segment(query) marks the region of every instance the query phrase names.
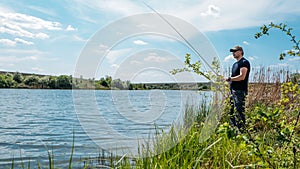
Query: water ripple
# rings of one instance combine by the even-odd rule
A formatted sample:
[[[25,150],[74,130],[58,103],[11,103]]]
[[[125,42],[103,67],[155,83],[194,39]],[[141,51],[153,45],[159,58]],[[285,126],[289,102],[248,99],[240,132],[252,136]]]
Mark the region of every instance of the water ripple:
[[[7,89],[0,89],[0,166],[10,165],[13,158],[17,164],[20,160],[29,159],[37,159],[47,161],[48,156],[47,151],[53,151],[56,159],[62,162],[68,159],[72,148],[73,134],[75,134],[75,150],[74,159],[78,159],[82,157],[97,156],[101,148],[96,145],[87,135],[85,131],[79,123],[74,107],[71,90],[47,90]],[[159,106],[158,103],[151,101],[152,97],[150,91],[132,91],[127,93],[130,100],[130,104],[117,96],[124,91],[119,91],[120,93],[113,93],[110,91],[95,91],[96,98],[101,115],[112,128],[118,132],[130,137],[147,137],[150,131],[154,131],[158,128],[167,129],[176,118],[181,110],[180,100],[178,100],[176,91],[167,91],[165,94],[168,99],[162,113],[157,116],[148,116],[157,118],[152,121],[148,122],[138,122],[133,120],[136,116],[130,116],[130,112],[139,115],[138,113],[150,111],[151,106]],[[96,139],[107,143],[114,140],[105,127],[99,127],[103,134]],[[97,119],[91,116],[83,120],[91,125],[99,126]],[[83,107],[87,112],[90,111],[89,103],[83,101],[79,106]],[[82,97],[89,93],[82,90]],[[144,113],[141,118],[146,118],[147,114]],[[187,92],[188,95],[193,92]]]

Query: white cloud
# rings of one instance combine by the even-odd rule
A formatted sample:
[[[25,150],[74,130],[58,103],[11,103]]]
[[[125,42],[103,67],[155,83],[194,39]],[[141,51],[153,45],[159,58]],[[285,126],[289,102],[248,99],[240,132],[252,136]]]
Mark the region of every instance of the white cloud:
[[[243,41],[243,45],[244,44],[248,46],[249,44],[249,42],[245,41]]]
[[[107,12],[116,13],[124,15],[130,15],[134,12],[139,12],[137,13],[143,12],[142,9],[141,5],[140,3],[136,3],[136,1],[126,0],[122,0],[104,1],[92,0],[88,1],[82,0],[77,0],[75,1],[79,4],[77,9],[76,10],[80,11],[82,10],[82,6],[84,6],[88,8],[87,10],[99,10]]]
[[[12,10],[5,6],[4,7],[1,3],[0,7],[0,11],[3,13],[11,13],[12,11]]]
[[[50,36],[44,33],[38,33],[34,35],[36,36],[33,36],[39,39],[48,39],[49,37]]]
[[[75,41],[86,42],[86,40],[81,37],[77,35],[73,35],[73,39],[77,40]]]
[[[5,34],[13,37],[20,38],[42,39],[44,39],[49,38],[49,34],[48,36],[44,31],[50,31],[61,30],[61,24],[58,22],[49,21],[33,16],[20,13],[12,12],[13,11],[5,12],[1,10],[0,11],[0,34]],[[18,40],[17,38],[18,42],[26,44],[31,44],[30,42],[26,41],[26,42],[19,39]]]
[[[288,2],[283,0],[279,0],[275,2],[272,0],[267,0],[263,1],[255,0],[251,1],[243,0],[237,1],[233,0],[221,1],[214,0],[210,3],[216,3],[223,13],[217,17],[211,18],[213,17],[205,17],[199,18],[193,10],[197,10],[196,6],[193,8],[186,11],[189,12],[193,12],[189,20],[196,24],[204,31],[214,31],[232,29],[236,29],[256,26],[260,26],[271,21],[276,22],[280,22],[285,21],[285,17],[291,17],[288,16],[291,11],[299,13],[300,9],[292,4],[297,4],[296,0],[291,0],[295,2]],[[207,4],[209,0],[205,0],[202,5],[200,3],[198,7],[202,7],[204,3]],[[236,13],[236,8],[240,11],[238,15]],[[273,9],[267,11],[265,9]]]
[[[119,67],[119,65],[117,64],[113,64],[112,63],[111,68],[116,69],[120,68]]]
[[[115,62],[117,59],[128,55],[132,50],[131,48],[124,48],[126,49],[112,50],[107,50],[108,52],[106,56],[106,58],[110,64],[116,63]]]
[[[236,29],[262,25],[271,21],[276,22],[285,21],[285,17],[290,17],[290,13],[300,13],[300,8],[293,4],[298,4],[298,0],[293,0],[289,1],[283,0],[278,0],[275,2],[272,0],[251,0],[253,1],[245,0],[225,0],[227,1],[213,0],[183,1],[175,1],[171,3],[167,1],[153,0],[146,3],[160,13],[176,16],[193,24],[202,31],[214,31],[232,29]],[[78,10],[82,10],[83,6],[87,10],[95,10],[99,11],[99,14],[105,14],[105,16],[113,16],[117,15],[118,19],[120,16],[126,16],[146,12],[153,12],[152,10],[145,6],[142,2],[138,1],[122,0],[106,1],[90,0],[92,1],[76,0],[78,4]],[[82,11],[81,11],[82,15],[86,14]],[[207,17],[209,16],[218,16],[216,17]],[[237,15],[237,10],[240,11]],[[266,10],[267,9],[273,9],[271,10]]]
[[[71,25],[68,25],[66,29],[66,31],[73,31],[78,30]]]
[[[23,39],[17,38],[13,39],[15,40],[15,42],[27,45],[32,45],[35,43],[28,41],[27,41]]]
[[[143,82],[146,83],[163,82],[176,82],[173,78],[173,76],[169,74],[164,71],[157,69],[150,69],[146,70],[139,72],[134,75],[134,78],[132,78],[129,80],[135,83],[139,83]]]
[[[47,8],[47,5],[44,9],[44,7],[36,6],[28,6],[28,7],[32,12],[32,10],[37,11],[40,13],[42,13],[48,16],[50,16],[57,17],[58,15],[58,13],[54,11],[56,10],[53,8]]]
[[[4,49],[0,50],[0,56],[7,56],[16,55],[20,55],[20,54],[32,56],[33,55],[44,55],[45,53],[38,50],[30,50],[14,49]]]
[[[206,12],[202,12],[201,15],[202,16],[211,16],[218,17],[220,14],[220,8],[214,5],[210,5],[209,4],[208,9]]]
[[[0,39],[0,43],[8,46],[16,46],[17,43],[19,43],[27,45],[33,45],[34,43],[29,41],[23,40],[25,39],[15,38],[14,40],[6,39]]]
[[[300,13],[300,8],[293,4],[298,4],[297,0],[287,1],[283,0],[279,0],[275,2],[272,0],[267,0],[263,1],[257,0],[250,1],[246,0],[238,0],[240,1],[232,0],[221,1],[217,0],[204,0],[200,1],[191,1],[187,3],[169,3],[168,8],[164,9],[159,6],[153,6],[154,8],[158,8],[160,13],[164,13],[176,16],[189,22],[194,25],[202,31],[214,31],[243,28],[256,26],[260,26],[271,21],[278,22],[285,21],[285,17],[290,17],[289,13]],[[217,6],[218,10],[215,10],[217,16],[217,11],[222,12],[222,14],[219,13],[218,17],[207,17],[208,13],[207,9],[211,4],[215,4]],[[200,11],[206,11],[202,17]],[[237,8],[239,12],[240,11],[238,15],[236,12]],[[214,9],[212,5],[209,9]],[[273,9],[267,11],[265,9]],[[180,10],[182,9],[188,9],[186,10]],[[211,10],[211,15],[213,12]]]
[[[131,63],[129,64],[136,65],[140,65],[138,66],[143,65],[143,63],[139,61],[135,60],[133,60],[129,62]]]
[[[285,67],[291,66],[289,64],[285,63],[280,63],[282,64],[278,64],[278,66]]]
[[[233,55],[229,55],[225,57],[224,62],[229,62],[230,60],[234,60],[234,59]]]
[[[293,62],[296,61],[300,61],[300,57],[296,56],[294,56],[290,58],[287,60]]]
[[[44,70],[38,67],[34,67],[30,69],[34,70],[32,71],[43,72]]]
[[[272,65],[267,66],[270,68],[283,68],[284,67],[285,68],[293,66],[286,63],[278,63],[280,64]]]
[[[18,64],[23,66],[27,65],[30,61],[38,62],[43,61],[49,61],[53,58],[50,58],[44,57],[47,53],[39,51],[40,50],[28,50],[11,48],[9,49],[4,49],[0,50],[0,63],[11,64],[15,64],[20,63]],[[24,63],[26,64],[23,64]]]
[[[145,56],[144,61],[152,62],[156,62],[160,63],[163,62],[167,62],[173,59],[168,57],[163,57],[155,55],[150,55],[146,57]]]
[[[6,24],[4,28],[3,24],[0,24],[0,33],[12,35],[12,36],[23,37],[34,38],[34,34],[30,32],[23,29],[17,28],[14,27],[7,24]]]
[[[4,57],[0,57],[0,62],[16,62],[27,61],[32,60],[30,61],[34,60],[38,60],[38,57],[36,56],[30,56],[22,57],[10,56],[6,56]]]
[[[3,44],[9,46],[15,46],[16,44],[16,42],[9,39],[0,39],[0,44]]]
[[[257,57],[255,56],[249,56],[249,58],[248,56],[249,60],[253,61],[257,59]]]
[[[135,40],[133,43],[137,45],[146,45],[149,44],[141,40]]]

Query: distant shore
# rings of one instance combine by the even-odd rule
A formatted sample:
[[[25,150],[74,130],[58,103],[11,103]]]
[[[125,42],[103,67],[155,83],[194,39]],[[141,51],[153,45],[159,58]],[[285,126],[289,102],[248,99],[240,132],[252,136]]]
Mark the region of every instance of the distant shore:
[[[81,89],[104,90],[150,90],[154,89],[169,90],[210,90],[211,84],[210,82],[205,82],[167,83],[132,83],[129,81],[123,81],[119,79],[114,79],[110,76],[106,76],[99,79],[87,79],[83,77],[77,78],[72,77],[72,75],[61,75],[57,76],[36,74],[28,73],[12,72],[0,71],[0,88],[28,89]]]

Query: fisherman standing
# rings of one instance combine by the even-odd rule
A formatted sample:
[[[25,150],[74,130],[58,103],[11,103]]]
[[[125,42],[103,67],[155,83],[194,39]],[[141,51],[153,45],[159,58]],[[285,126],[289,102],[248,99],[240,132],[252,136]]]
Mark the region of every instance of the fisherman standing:
[[[232,69],[231,76],[225,79],[226,81],[230,83],[230,89],[231,95],[230,99],[233,104],[231,107],[230,114],[230,123],[234,126],[238,127],[239,131],[243,131],[245,124],[246,120],[244,112],[245,112],[245,99],[248,93],[248,84],[250,69],[250,62],[246,59],[242,56],[244,56],[244,52],[242,47],[238,46],[235,46],[229,50],[232,52],[233,56],[236,60],[236,62],[232,65]]]

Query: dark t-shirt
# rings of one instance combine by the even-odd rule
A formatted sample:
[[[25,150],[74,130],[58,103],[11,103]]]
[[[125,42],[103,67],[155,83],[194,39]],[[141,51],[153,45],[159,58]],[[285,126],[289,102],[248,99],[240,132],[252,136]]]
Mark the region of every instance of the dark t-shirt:
[[[233,64],[232,68],[232,72],[231,77],[232,77],[236,76],[240,74],[240,70],[242,67],[246,67],[248,69],[247,72],[245,79],[241,81],[231,81],[230,86],[231,89],[236,90],[242,90],[248,92],[248,82],[250,70],[250,64],[248,60],[244,58],[241,58],[241,59]]]

